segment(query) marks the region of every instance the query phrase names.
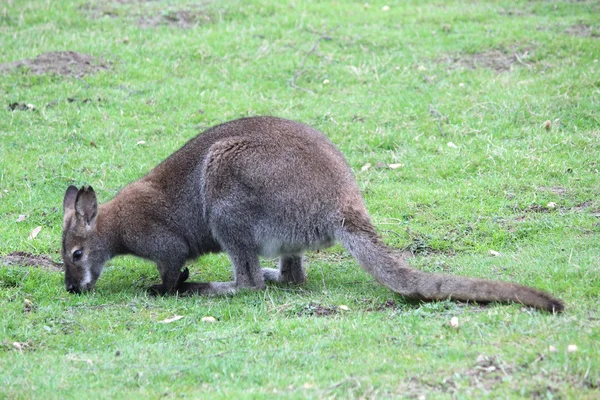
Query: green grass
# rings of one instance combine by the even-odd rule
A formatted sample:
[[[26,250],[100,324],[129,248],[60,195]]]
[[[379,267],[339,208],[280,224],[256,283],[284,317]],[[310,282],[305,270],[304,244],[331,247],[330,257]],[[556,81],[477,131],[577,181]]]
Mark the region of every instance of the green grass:
[[[0,76],[0,257],[20,250],[59,259],[63,193],[69,184],[91,184],[104,202],[206,127],[241,116],[270,114],[306,122],[325,132],[347,155],[375,223],[390,246],[421,251],[410,263],[425,270],[508,280],[537,287],[564,299],[569,309],[559,317],[510,305],[468,306],[447,302],[427,304],[408,302],[378,285],[340,247],[309,254],[309,282],[302,288],[269,287],[267,291],[220,298],[150,298],[143,289],[159,280],[154,265],[128,256],[111,261],[93,293],[76,297],[65,292],[62,273],[21,266],[0,266],[0,398],[265,398],[275,395],[291,398],[483,398],[597,398],[600,394],[600,176],[600,5],[595,1],[416,1],[371,3],[343,1],[266,2],[262,1],[11,1],[0,4],[0,63],[31,58],[48,51],[71,50],[103,58],[111,68],[82,78],[32,74],[22,70]],[[190,265],[194,280],[227,280],[230,272],[225,255],[205,257]],[[14,102],[35,105],[35,110],[8,110]],[[182,27],[181,10],[200,21]],[[399,169],[375,168],[376,163],[403,163]],[[37,225],[43,228],[35,240],[27,237]],[[448,327],[453,315],[459,318],[459,330]],[[159,322],[177,315],[184,317],[172,323]],[[204,316],[215,316],[217,323],[202,322]],[[489,249],[502,254],[491,258]]]

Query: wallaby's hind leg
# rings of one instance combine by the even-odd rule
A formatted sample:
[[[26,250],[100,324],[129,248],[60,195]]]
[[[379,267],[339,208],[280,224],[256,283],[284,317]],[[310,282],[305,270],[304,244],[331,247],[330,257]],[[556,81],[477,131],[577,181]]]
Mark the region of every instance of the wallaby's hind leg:
[[[232,249],[230,248],[225,250],[227,251],[232,264],[234,277],[235,286],[240,289],[244,288],[261,289],[265,289],[265,283],[259,262],[258,253],[252,252],[244,248],[238,249]]]
[[[281,283],[301,284],[306,282],[306,274],[303,265],[303,260],[302,255],[284,255],[280,257],[279,264],[279,269],[263,268],[262,270],[265,280]]]
[[[236,293],[238,289],[264,289],[265,285],[257,254],[246,251],[236,251],[231,249],[227,249],[233,267],[234,281],[228,282],[180,282],[177,288],[177,292],[182,295],[198,294],[201,295],[224,295]]]

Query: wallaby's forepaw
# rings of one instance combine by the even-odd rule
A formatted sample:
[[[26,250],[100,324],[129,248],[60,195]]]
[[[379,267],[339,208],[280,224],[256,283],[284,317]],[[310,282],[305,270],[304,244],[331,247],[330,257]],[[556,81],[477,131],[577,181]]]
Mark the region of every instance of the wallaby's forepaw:
[[[186,268],[182,270],[177,283],[177,288],[185,282],[189,277],[189,270],[186,266]]]
[[[170,291],[164,283],[152,285],[148,290],[148,293],[153,296],[163,296],[170,292],[185,292],[185,286],[186,286],[185,282],[189,277],[189,270],[186,266],[186,268],[182,270],[179,277],[175,288]],[[181,288],[184,291],[180,291]]]
[[[148,294],[152,296],[164,296],[168,291],[165,286],[166,285],[160,284],[156,284],[151,286],[147,289]]]

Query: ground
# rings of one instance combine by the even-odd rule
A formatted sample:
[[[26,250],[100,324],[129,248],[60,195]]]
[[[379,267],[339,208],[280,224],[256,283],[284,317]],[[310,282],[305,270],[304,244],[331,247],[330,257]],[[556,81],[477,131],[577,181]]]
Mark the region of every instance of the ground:
[[[600,4],[596,1],[486,1],[338,2],[65,0],[4,2],[0,10],[0,278],[0,398],[134,397],[311,398],[598,398],[600,394],[600,249],[600,182],[598,171],[600,148]],[[385,240],[416,269],[505,280],[537,287],[565,300],[567,310],[558,316],[513,305],[410,302],[380,286],[340,247],[307,254],[308,282],[303,286],[269,286],[267,290],[217,298],[148,297],[145,289],[159,280],[155,266],[145,261],[126,256],[110,261],[94,292],[76,297],[65,292],[61,267],[62,196],[69,185],[91,184],[104,202],[204,129],[227,120],[250,115],[275,115],[305,122],[323,131],[348,158],[375,224]],[[209,255],[189,264],[192,280],[228,280],[230,264],[224,255]]]

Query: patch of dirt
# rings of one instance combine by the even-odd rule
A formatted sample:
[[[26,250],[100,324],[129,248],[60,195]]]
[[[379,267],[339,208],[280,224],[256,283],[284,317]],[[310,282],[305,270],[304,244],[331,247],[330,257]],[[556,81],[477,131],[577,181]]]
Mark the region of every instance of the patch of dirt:
[[[465,371],[465,375],[470,376],[475,376],[479,377],[490,374],[495,372],[499,373],[500,372],[505,375],[514,371],[514,367],[507,365],[496,357],[494,356],[488,356],[480,354],[476,359],[476,365],[472,368]],[[496,376],[501,381],[502,376]]]
[[[581,212],[585,210],[587,208],[592,205],[592,201],[590,200],[588,200],[575,206],[570,208],[570,211],[573,212]]]
[[[400,251],[395,251],[394,255],[406,261],[413,256],[432,256],[438,254],[452,256],[456,255],[453,249],[440,249],[432,248],[429,242],[429,236],[411,232],[409,232],[411,239],[411,243]]]
[[[500,15],[507,16],[513,16],[517,17],[522,16],[530,16],[535,14],[531,12],[523,10],[524,9],[502,9],[498,11],[499,16]]]
[[[570,35],[574,36],[583,37],[600,37],[600,30],[592,26],[585,24],[576,24],[566,28],[565,32]]]
[[[559,195],[563,195],[567,193],[567,189],[566,188],[558,187],[552,187],[540,186],[536,188],[538,191],[547,192],[548,192]]]
[[[529,50],[520,51],[500,50],[496,49],[478,53],[469,54],[447,55],[437,61],[446,63],[450,65],[449,69],[464,68],[469,69],[488,68],[500,73],[512,70],[515,65],[529,66],[526,61],[530,54]]]
[[[118,12],[113,8],[106,6],[99,6],[92,4],[83,4],[79,9],[90,18],[95,19],[99,19],[106,16],[107,17],[115,18],[118,17]]]
[[[405,385],[406,392],[411,394],[407,397],[418,398],[422,398],[424,393],[443,393],[460,394],[464,388],[464,383],[460,382],[457,383],[456,378],[467,377],[469,381],[469,386],[471,389],[479,389],[488,392],[494,389],[498,384],[502,383],[504,377],[514,372],[515,368],[500,361],[495,357],[491,357],[479,355],[476,360],[476,364],[474,367],[467,369],[445,378],[440,381],[430,381],[416,377],[412,377]]]
[[[384,311],[390,309],[394,309],[398,308],[398,305],[394,299],[390,298],[385,301],[385,302],[374,307],[370,307],[365,310],[368,311]]]
[[[40,54],[35,58],[16,61],[8,63],[0,64],[0,74],[14,71],[20,69],[24,69],[33,74],[39,75],[43,74],[52,73],[65,76],[71,76],[80,77],[100,71],[109,69],[108,65],[101,59],[98,59],[92,56],[72,51],[58,51]]]
[[[421,236],[413,236],[411,244],[410,243],[404,251],[410,253],[413,255],[430,255],[433,251],[427,239]]]
[[[474,367],[455,371],[452,375],[447,375],[447,371],[441,371],[445,377],[426,376],[422,377],[414,377],[399,383],[399,393],[408,398],[436,398],[435,394],[449,394],[460,397],[482,397],[474,394],[488,394],[499,385],[504,385],[507,381],[511,388],[517,392],[525,388],[528,398],[547,398],[552,394],[561,399],[561,387],[576,387],[594,391],[598,390],[599,381],[592,378],[554,372],[549,374],[542,368],[531,366],[544,361],[544,355],[540,354],[531,364],[517,365],[508,364],[493,356],[480,355],[476,358]],[[525,379],[527,380],[527,384],[523,385]]]
[[[9,254],[0,258],[0,265],[16,265],[34,267],[40,267],[55,271],[62,271],[62,264],[54,262],[50,257],[43,255],[36,255],[26,252],[18,251]]]
[[[184,29],[189,29],[203,24],[212,23],[212,18],[210,14],[200,9],[201,5],[194,6],[184,9],[179,9],[165,10],[164,7],[159,7],[151,5],[156,0],[114,0],[103,2],[95,2],[82,5],[80,8],[88,17],[95,19],[106,17],[115,18],[122,17],[134,21],[139,26],[143,28],[154,28],[160,26],[169,26]],[[140,4],[134,8],[127,6],[133,4]]]
[[[338,313],[338,309],[333,307],[324,306],[316,303],[310,303],[297,313],[300,316],[326,316],[333,315]]]
[[[552,210],[546,207],[536,204],[531,204],[522,210],[523,212],[530,213],[548,213],[552,211]]]
[[[11,111],[35,111],[35,106],[31,104],[28,104],[19,102],[16,102],[8,104],[8,109]]]
[[[519,211],[526,214],[531,213],[550,213],[554,211],[562,214],[570,212],[573,213],[580,213],[586,211],[589,207],[593,205],[593,200],[588,200],[581,203],[571,207],[563,207],[549,208],[549,207],[537,204],[532,204],[524,208],[518,208]],[[515,218],[515,221],[520,222],[526,220],[526,215],[520,215]],[[591,212],[592,216],[596,216],[599,210],[592,209]]]
[[[188,10],[178,10],[176,11],[170,11],[159,15],[143,16],[138,19],[138,26],[145,28],[150,28],[160,26],[171,26],[184,29],[188,29],[202,24],[211,22],[211,17],[203,12]]]

